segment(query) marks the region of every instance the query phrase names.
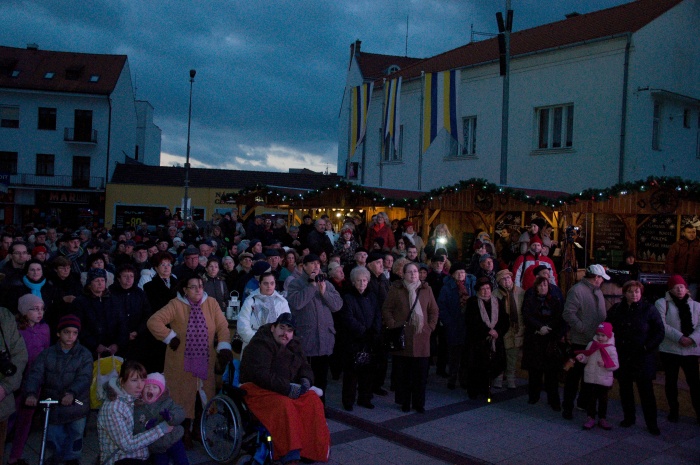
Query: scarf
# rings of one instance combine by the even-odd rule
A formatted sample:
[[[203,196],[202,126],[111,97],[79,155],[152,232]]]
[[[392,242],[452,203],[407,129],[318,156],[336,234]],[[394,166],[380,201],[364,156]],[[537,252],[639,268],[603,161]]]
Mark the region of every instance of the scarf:
[[[483,299],[477,298],[479,308],[482,321],[484,322],[489,329],[494,329],[498,321],[498,302],[495,296],[492,295],[490,299],[490,317],[487,313]],[[491,349],[494,353],[496,350],[496,340],[489,337],[491,344]]]
[[[409,309],[416,303],[410,318],[410,322],[413,326],[415,330],[415,334],[420,334],[424,327],[424,316],[422,307],[420,302],[417,298],[417,289],[423,284],[419,281],[415,283],[410,283],[404,280],[403,283],[409,294]]]
[[[615,367],[615,364],[605,348],[613,345],[611,344],[602,344],[597,341],[592,341],[590,347],[584,350],[578,350],[574,352],[577,354],[582,354],[588,357],[600,349],[602,359],[604,363],[604,367],[609,369]]]
[[[201,306],[204,299],[197,303],[187,299],[190,304],[191,309],[186,332],[184,359],[184,370],[191,373],[199,379],[206,380],[208,376],[209,352],[208,330]]]
[[[410,234],[404,232],[403,235],[411,244],[415,245],[415,241],[414,236],[415,238],[416,233]]]
[[[42,277],[42,281],[36,282],[30,281],[26,275],[22,279],[24,284],[29,288],[32,294],[38,297],[42,297],[41,293],[41,289],[44,285],[46,283],[46,279]]]
[[[501,291],[505,296],[504,300],[506,311],[509,315],[510,327],[515,334],[519,331],[519,327],[517,309],[517,305],[515,300],[513,291],[507,289],[503,287],[500,287]]]
[[[692,316],[689,305],[688,300],[691,295],[687,293],[682,299],[677,299],[675,296],[671,295],[671,297],[678,310],[681,326],[680,330],[683,334],[683,336],[688,337],[692,334],[693,330]]]
[[[458,288],[460,308],[461,308],[464,313],[464,311],[466,304],[467,301],[469,297],[469,294],[466,288],[466,284],[465,281],[456,281],[457,287]]]

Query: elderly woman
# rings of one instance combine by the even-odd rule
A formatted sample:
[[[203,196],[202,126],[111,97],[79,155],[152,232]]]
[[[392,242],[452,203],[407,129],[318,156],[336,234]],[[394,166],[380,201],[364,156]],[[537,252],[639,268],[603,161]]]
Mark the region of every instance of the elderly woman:
[[[558,389],[558,374],[562,367],[563,361],[556,347],[564,335],[565,327],[562,315],[562,306],[560,301],[552,294],[548,279],[543,277],[537,277],[533,287],[536,291],[527,295],[522,304],[522,316],[525,328],[524,334],[522,367],[529,372],[528,397],[528,403],[534,404],[539,401],[544,377],[544,386],[547,393],[549,405],[556,411],[561,410],[561,402]]]
[[[458,251],[457,244],[455,240],[452,236],[446,224],[442,223],[437,225],[425,248],[425,252],[429,260],[435,255],[437,250],[442,249],[447,252],[448,258],[453,260],[457,260]]]
[[[419,413],[425,413],[425,390],[429,366],[430,348],[430,335],[436,328],[439,310],[429,284],[419,281],[419,269],[415,263],[409,263],[404,266],[402,280],[392,283],[382,309],[383,325],[388,328],[405,327],[405,348],[401,351],[395,352],[392,359],[393,375],[395,382],[395,402],[400,404],[403,412],[409,412],[412,406]]]
[[[357,395],[357,405],[370,409],[375,408],[371,402],[372,396],[372,375],[377,366],[371,358],[363,360],[357,358],[359,353],[373,354],[378,348],[378,344],[380,340],[382,315],[375,294],[367,290],[370,279],[370,273],[365,267],[357,267],[351,271],[350,278],[352,289],[343,296],[344,304],[339,314],[339,319],[344,330],[346,339],[346,348],[343,362],[343,371],[342,402],[345,410],[351,411]]]
[[[465,347],[466,351],[464,362],[468,371],[467,390],[470,399],[475,399],[480,393],[489,397],[491,381],[505,370],[505,352],[504,337],[510,326],[509,318],[501,301],[497,299],[493,292],[491,281],[487,278],[479,278],[474,285],[476,295],[471,297],[467,300],[465,313],[466,339]]]
[[[237,324],[237,332],[243,342],[243,350],[247,345],[260,327],[269,323],[274,323],[281,314],[290,312],[289,306],[285,298],[275,290],[275,275],[271,272],[265,272],[259,276],[259,289],[253,291],[250,295],[244,302],[238,317]]]
[[[505,269],[498,272],[496,276],[498,287],[494,292],[497,298],[502,301],[510,321],[510,327],[504,338],[504,343],[506,351],[506,364],[505,375],[508,389],[515,389],[516,369],[518,354],[523,343],[523,338],[525,329],[521,310],[524,296],[524,291],[520,288],[514,285],[513,279],[513,275],[509,270]],[[503,375],[499,375],[494,381],[494,387],[498,388],[502,388]]]
[[[620,399],[624,415],[620,427],[630,427],[636,423],[636,412],[632,383],[636,383],[647,428],[652,435],[659,436],[660,432],[657,422],[657,407],[652,382],[656,376],[656,354],[665,334],[664,324],[658,311],[654,306],[642,299],[643,285],[635,280],[626,282],[623,288],[623,300],[609,309],[606,320],[613,325],[620,367],[615,373],[619,385]]]
[[[339,255],[343,266],[354,264],[355,260],[354,259],[355,251],[360,245],[355,239],[353,235],[353,230],[350,226],[345,226],[340,230],[340,235],[334,244],[333,255]]]
[[[383,244],[382,249],[388,251],[395,247],[395,242],[394,235],[389,225],[388,215],[384,212],[379,212],[376,216],[375,222],[367,229],[367,236],[365,240],[365,247],[367,250],[371,250],[376,239],[379,238],[383,239]]]
[[[700,423],[700,375],[698,365],[698,357],[700,353],[700,304],[692,299],[685,281],[680,275],[674,275],[669,278],[667,285],[669,289],[664,298],[657,300],[655,305],[659,312],[665,327],[665,337],[659,348],[661,361],[665,371],[665,393],[670,409],[668,417],[669,422],[678,422],[679,415],[678,389],[677,385],[679,370],[683,369],[698,423]]]
[[[231,339],[226,318],[215,299],[208,297],[204,290],[202,279],[196,275],[178,282],[178,295],[148,319],[147,326],[156,339],[163,341],[170,349],[166,351],[164,373],[170,389],[171,396],[176,403],[184,408],[186,419],[183,423],[185,434],[183,441],[187,447],[191,446],[190,427],[195,416],[195,406],[197,399],[204,400],[199,394],[201,389],[208,400],[215,395],[215,377],[214,368],[217,356],[224,365],[232,360]],[[195,428],[195,434],[200,430]]]
[[[106,270],[105,267],[105,259],[103,253],[95,253],[88,256],[86,260],[86,267],[88,271],[91,269],[96,268],[105,269],[106,274],[106,283],[107,287],[111,286],[114,282],[114,274]],[[81,283],[84,287],[86,285],[87,277],[87,271],[83,271],[85,272],[81,272]]]

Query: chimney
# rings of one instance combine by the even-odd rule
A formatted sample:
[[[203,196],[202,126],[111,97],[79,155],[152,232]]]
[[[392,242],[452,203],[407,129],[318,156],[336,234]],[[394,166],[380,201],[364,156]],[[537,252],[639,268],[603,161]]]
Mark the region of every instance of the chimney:
[[[26,47],[29,50],[38,50],[39,47],[37,43],[28,43]]]
[[[580,16],[580,13],[576,12],[572,12],[570,13],[565,15],[566,20],[567,19],[570,19],[575,17]]]
[[[352,61],[354,56],[359,56],[360,54],[361,41],[358,38],[354,43],[350,45],[350,61],[348,70],[352,65]]]

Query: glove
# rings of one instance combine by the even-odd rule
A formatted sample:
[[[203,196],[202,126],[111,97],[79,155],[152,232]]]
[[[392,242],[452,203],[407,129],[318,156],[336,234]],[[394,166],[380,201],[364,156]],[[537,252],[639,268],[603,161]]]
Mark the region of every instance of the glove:
[[[547,326],[542,326],[536,333],[540,335],[545,336],[551,331],[551,328]]]
[[[169,342],[169,347],[174,351],[176,351],[178,348],[181,342],[180,338],[176,336]]]
[[[152,428],[157,425],[157,420],[154,418],[150,418],[152,419],[148,420],[145,426],[145,429],[148,430]]]
[[[300,382],[302,386],[306,388],[307,391],[311,386],[311,383],[309,379],[307,378],[301,378]]]
[[[292,399],[297,399],[301,394],[301,387],[303,387],[299,384],[294,383],[290,383],[290,388],[289,392],[288,397]]]
[[[163,421],[170,422],[172,418],[172,417],[168,409],[167,408],[160,412],[161,417],[165,420]]]
[[[323,395],[323,390],[320,389],[320,388],[313,386],[308,390],[315,393],[320,397],[324,396]]]
[[[233,360],[233,353],[231,350],[227,349],[222,349],[218,352],[217,357],[219,362],[222,367],[227,365],[227,364]]]

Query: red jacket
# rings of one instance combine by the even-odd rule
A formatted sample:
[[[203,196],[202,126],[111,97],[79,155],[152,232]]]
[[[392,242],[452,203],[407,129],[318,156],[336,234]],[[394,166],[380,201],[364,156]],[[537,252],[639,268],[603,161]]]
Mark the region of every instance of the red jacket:
[[[558,283],[556,271],[554,264],[548,257],[540,255],[537,260],[531,252],[518,257],[513,265],[514,285],[526,290],[533,286],[536,278],[533,272],[535,267],[542,265],[547,266],[550,270],[550,283],[557,285]]]

